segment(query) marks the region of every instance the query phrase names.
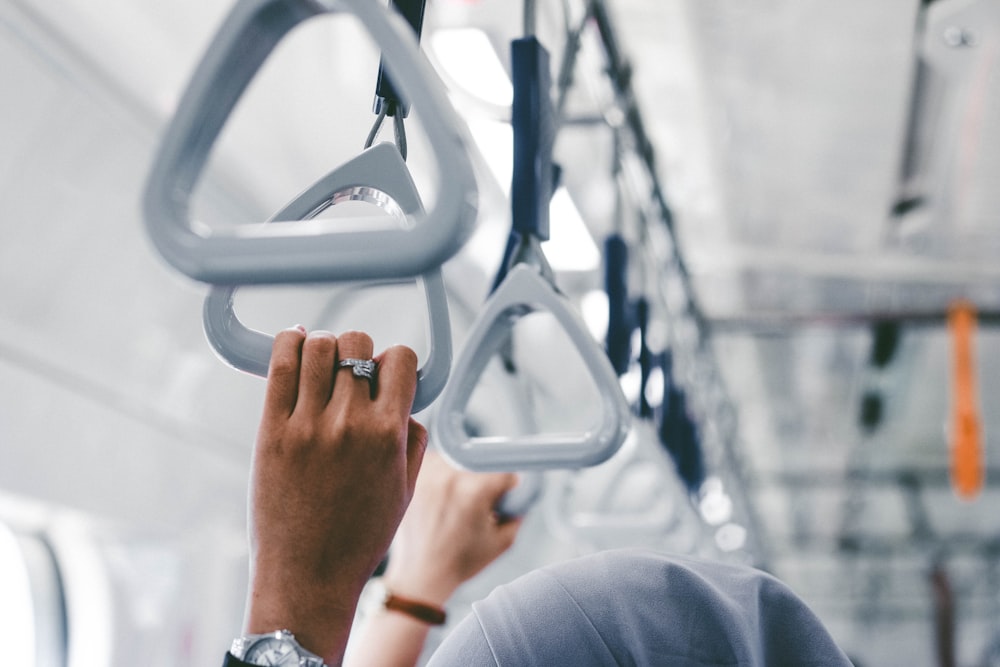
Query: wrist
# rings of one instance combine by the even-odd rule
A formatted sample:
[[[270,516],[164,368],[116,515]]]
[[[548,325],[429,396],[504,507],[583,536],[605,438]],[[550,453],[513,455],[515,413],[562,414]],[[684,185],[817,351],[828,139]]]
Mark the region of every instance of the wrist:
[[[431,604],[397,595],[391,591],[387,591],[383,603],[384,609],[389,612],[395,612],[406,616],[427,626],[434,626],[445,625],[447,618],[447,613],[442,606]]]
[[[250,634],[270,633],[280,629],[289,629],[304,648],[324,658],[328,665],[340,664],[354,618],[358,596],[350,587],[322,586],[308,581],[266,576],[258,571],[253,578],[246,630]]]
[[[453,582],[446,579],[437,579],[432,577],[406,576],[395,573],[390,569],[383,577],[382,582],[387,592],[402,597],[442,608],[452,596],[459,586],[461,582]]]

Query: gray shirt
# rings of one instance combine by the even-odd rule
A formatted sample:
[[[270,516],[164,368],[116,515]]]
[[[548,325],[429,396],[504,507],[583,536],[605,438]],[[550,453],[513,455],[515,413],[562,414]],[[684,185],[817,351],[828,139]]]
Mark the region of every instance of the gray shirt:
[[[494,590],[485,600],[475,603],[471,613],[448,636],[430,660],[429,667],[533,667],[628,665],[667,665],[681,667],[736,666],[851,666],[812,611],[786,586],[772,576],[754,569],[636,549],[626,549],[599,553],[537,570]]]

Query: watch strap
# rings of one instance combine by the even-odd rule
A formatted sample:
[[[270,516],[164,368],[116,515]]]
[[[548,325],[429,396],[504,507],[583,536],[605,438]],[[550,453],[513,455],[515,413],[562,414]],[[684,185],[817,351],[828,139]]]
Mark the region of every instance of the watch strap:
[[[384,602],[384,607],[388,610],[399,612],[430,625],[443,625],[446,621],[446,613],[444,609],[436,606],[400,596],[387,592]]]
[[[236,657],[230,652],[227,651],[223,663],[223,667],[258,667],[251,664],[243,661]]]

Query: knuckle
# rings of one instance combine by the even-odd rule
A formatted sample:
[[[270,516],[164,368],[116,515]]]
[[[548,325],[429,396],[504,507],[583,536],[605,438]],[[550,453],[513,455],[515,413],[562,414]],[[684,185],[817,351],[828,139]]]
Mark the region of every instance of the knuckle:
[[[276,378],[285,378],[291,376],[297,375],[298,371],[298,360],[288,355],[274,355],[271,360],[269,370],[269,377]]]
[[[291,442],[300,447],[304,446],[308,446],[316,442],[321,435],[321,431],[315,420],[309,419],[298,419],[291,422],[290,427]]]
[[[333,436],[339,440],[350,443],[354,442],[365,443],[365,446],[372,447],[385,448],[397,444],[399,437],[398,429],[393,426],[392,420],[375,415],[369,415],[364,419],[359,418],[358,414],[345,411],[335,419],[333,427]]]
[[[375,436],[381,441],[387,444],[396,445],[400,439],[400,429],[395,420],[385,416],[381,416],[374,421],[373,427],[375,431]]]
[[[348,442],[353,441],[358,435],[358,423],[353,419],[351,419],[348,413],[344,412],[338,414],[332,425],[331,431],[331,435],[335,440]]]

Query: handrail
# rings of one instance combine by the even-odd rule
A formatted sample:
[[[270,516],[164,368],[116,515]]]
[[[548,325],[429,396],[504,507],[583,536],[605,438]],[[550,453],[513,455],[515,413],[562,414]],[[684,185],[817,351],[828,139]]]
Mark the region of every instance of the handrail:
[[[539,242],[549,234],[548,216],[553,174],[551,155],[554,133],[548,53],[533,36],[513,41],[511,50],[514,79],[514,172],[511,191],[512,232],[499,283],[487,300],[462,349],[451,380],[442,393],[434,430],[441,452],[461,466],[475,470],[532,470],[591,466],[605,461],[619,449],[628,432],[630,412],[611,364],[570,302],[557,289]],[[525,315],[547,310],[563,328],[598,386],[601,420],[596,427],[584,432],[491,437],[470,437],[465,428],[464,415],[470,396],[489,360],[509,341],[512,327]]]
[[[368,201],[400,216],[415,217],[424,211],[417,190],[395,146],[387,142],[368,149],[352,160],[331,172],[287,205],[271,219],[278,221],[295,221],[309,219],[339,201],[347,199]],[[209,343],[224,360],[237,369],[263,377],[267,375],[273,341],[273,336],[249,328],[240,321],[234,310],[233,301],[237,288],[216,286],[210,290],[203,307],[203,324]],[[417,413],[431,404],[442,391],[449,375],[452,355],[451,329],[446,293],[440,267],[435,267],[415,279],[422,285],[429,318],[429,354],[424,364],[418,371],[417,390],[412,410]]]
[[[215,284],[268,284],[413,277],[440,265],[460,248],[471,233],[475,217],[477,192],[472,167],[465,148],[464,126],[452,108],[437,77],[419,49],[412,29],[402,18],[371,0],[239,0],[217,33],[191,81],[164,136],[146,185],[144,208],[147,231],[157,249],[169,264],[194,279]],[[433,210],[411,220],[405,229],[338,229],[339,222],[303,221],[277,227],[257,223],[238,226],[235,231],[211,231],[191,217],[190,199],[217,137],[245,88],[282,37],[298,24],[317,15],[348,11],[359,19],[382,50],[385,65],[400,93],[419,110],[428,141],[434,153],[439,188]]]

